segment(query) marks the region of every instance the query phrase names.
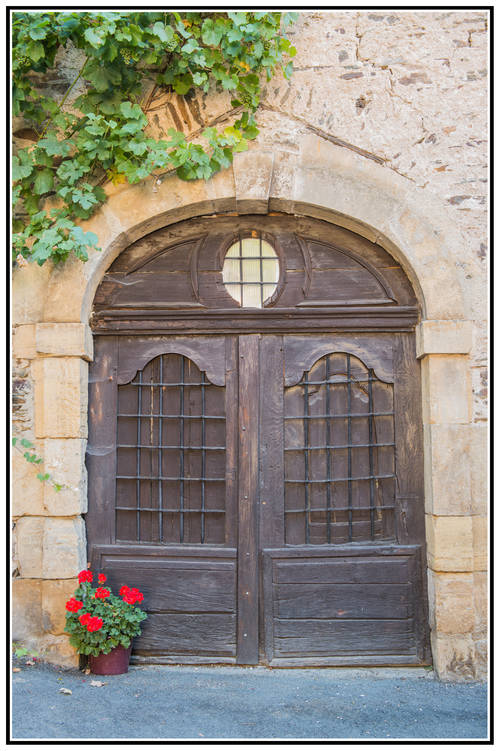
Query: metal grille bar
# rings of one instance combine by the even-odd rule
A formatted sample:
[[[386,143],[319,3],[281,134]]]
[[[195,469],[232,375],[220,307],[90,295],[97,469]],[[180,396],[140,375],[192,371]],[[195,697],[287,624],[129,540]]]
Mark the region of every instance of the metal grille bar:
[[[347,420],[348,440],[347,441],[350,446],[352,443],[352,430],[351,413],[352,391],[352,386],[350,378],[351,369],[350,354],[347,354],[346,358],[347,362],[347,411],[348,415]],[[352,467],[352,449],[348,447],[348,481],[349,531],[349,541],[352,541],[352,481],[351,477]]]
[[[396,476],[393,474],[385,474],[381,475],[369,475],[358,477],[349,476],[341,478],[318,480],[314,480],[308,479],[307,484],[328,484],[342,482],[346,482],[350,483],[358,481],[362,481],[382,479],[390,479]],[[299,484],[304,481],[285,479],[285,483],[292,484]]]
[[[137,506],[136,525],[136,530],[137,540],[140,541],[140,477],[141,451],[140,447],[141,443],[141,420],[137,420],[137,445],[136,478],[137,476],[136,485]],[[142,389],[138,389],[138,411],[141,415],[142,407]],[[139,383],[142,383],[142,370],[139,373]]]
[[[151,418],[174,419],[186,419],[201,420],[202,418],[206,420],[226,420],[225,416],[201,415],[172,414],[163,415],[158,413],[156,414],[144,414],[140,413],[136,414],[130,413],[119,413],[118,418],[143,418],[147,419]],[[182,384],[185,386],[189,386],[192,384]],[[165,384],[167,387],[169,384]]]
[[[387,442],[383,443],[372,443],[350,444],[329,445],[328,443],[324,445],[310,446],[286,447],[284,451],[306,451],[330,449],[364,448],[375,447],[373,448],[382,447],[391,447],[395,446],[395,442]],[[328,429],[328,422],[327,427]]]
[[[394,412],[374,412],[370,413],[369,411],[361,413],[328,414],[310,415],[303,415],[285,416],[285,420],[323,419],[327,418],[331,419],[340,418],[365,418],[371,416],[375,417],[382,416],[393,416]]]
[[[124,448],[135,449],[137,448],[154,450],[167,449],[180,449],[196,451],[200,450],[209,451],[225,451],[226,447],[224,446],[200,446],[181,445],[177,444],[173,445],[141,444],[139,447],[135,444],[117,444],[117,448]]]
[[[119,466],[115,518],[117,529],[116,539],[145,542],[201,544],[218,542],[225,537],[205,518],[216,520],[226,513],[221,507],[220,484],[226,482],[224,461],[220,454],[226,450],[223,430],[217,427],[226,417],[222,414],[207,414],[207,394],[211,393],[209,411],[221,412],[224,408],[223,388],[213,385],[187,357],[171,354],[159,356],[145,366],[131,383],[119,387],[119,394],[134,386],[133,401],[125,401],[118,416],[122,439],[117,446]],[[135,463],[131,466],[127,450],[135,450]],[[130,527],[130,518],[135,518],[135,532]],[[133,486],[135,499],[129,492]]]
[[[285,523],[287,544],[325,544],[393,538],[388,520],[395,508],[394,431],[394,411],[388,407],[393,398],[392,387],[384,382],[382,391],[375,392],[374,384],[379,382],[373,371],[348,352],[322,357],[298,384],[287,389],[290,393],[289,410],[298,411],[302,402],[302,414],[284,414],[284,420],[302,421],[302,431],[294,427],[286,436],[284,451],[288,452],[290,472],[285,471]],[[297,508],[297,492],[293,488],[303,487],[304,507]],[[303,454],[303,474],[297,478],[299,452]],[[320,414],[310,414],[313,395],[315,408],[320,410]],[[317,522],[317,512],[325,513],[327,518]],[[359,405],[365,401],[367,412],[359,412]],[[378,423],[375,418],[391,418],[389,422]],[[377,441],[376,426],[381,426],[382,434]],[[384,395],[382,403],[377,403],[376,393]],[[380,451],[385,451],[383,458],[384,464],[380,465]],[[302,520],[304,516],[301,541],[299,531]],[[297,519],[290,527],[287,519]],[[303,392],[293,396],[297,388]],[[342,521],[338,514],[346,515]],[[342,427],[337,420],[345,421]],[[342,476],[335,477],[335,471]]]

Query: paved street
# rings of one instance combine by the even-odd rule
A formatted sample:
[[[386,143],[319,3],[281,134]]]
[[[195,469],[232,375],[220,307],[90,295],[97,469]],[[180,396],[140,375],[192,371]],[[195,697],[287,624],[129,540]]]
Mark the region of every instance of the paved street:
[[[117,676],[93,676],[74,670],[59,670],[39,663],[29,667],[19,660],[20,671],[13,673],[13,739],[189,739],[198,740],[218,739],[485,739],[487,735],[487,687],[483,684],[451,684],[438,682],[431,671],[420,669],[282,669],[222,667],[132,666],[128,674]],[[103,686],[91,686],[92,681],[104,682]],[[60,693],[61,688],[70,689],[71,694]]]

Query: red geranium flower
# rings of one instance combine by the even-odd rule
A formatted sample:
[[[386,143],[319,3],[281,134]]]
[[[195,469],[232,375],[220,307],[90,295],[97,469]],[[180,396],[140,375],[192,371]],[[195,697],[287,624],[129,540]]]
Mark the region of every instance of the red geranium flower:
[[[89,632],[93,632],[98,630],[103,626],[103,622],[102,618],[96,617],[91,617],[88,622],[87,625],[87,629]]]
[[[143,593],[141,593],[137,588],[133,588],[130,590],[130,594],[134,597],[136,602],[142,602],[144,598]]]
[[[107,589],[102,587],[98,587],[95,592],[94,597],[98,599],[104,599],[110,596],[110,590]]]
[[[143,594],[136,588],[131,588],[131,589],[127,587],[125,592],[123,593],[122,597],[125,602],[129,604],[133,605],[137,602],[142,602],[144,598]],[[120,590],[120,594],[122,594],[122,590]],[[122,589],[125,589],[123,586]]]
[[[83,608],[83,602],[77,600],[73,597],[71,597],[66,603],[66,609],[71,612],[77,612],[82,606]]]
[[[85,613],[81,615],[78,620],[79,620],[81,624],[86,626],[89,622],[91,618],[90,614],[89,613]]]
[[[93,579],[93,575],[91,571],[86,570],[82,570],[78,575],[78,579],[79,583],[87,582],[91,583]]]
[[[122,597],[129,592],[130,588],[126,585],[124,585],[120,588],[119,593],[121,597],[122,595]]]
[[[100,573],[98,576],[98,583],[102,584],[106,582],[107,578],[105,574]]]

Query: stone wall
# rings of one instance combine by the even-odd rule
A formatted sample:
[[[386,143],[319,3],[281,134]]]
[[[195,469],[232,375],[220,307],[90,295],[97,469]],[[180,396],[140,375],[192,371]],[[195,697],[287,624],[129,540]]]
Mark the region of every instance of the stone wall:
[[[444,679],[484,678],[486,666],[486,526],[487,504],[486,470],[487,412],[486,373],[487,137],[488,16],[474,9],[461,11],[319,12],[301,14],[290,35],[298,50],[291,82],[279,76],[268,83],[258,117],[261,133],[248,154],[239,154],[233,167],[206,183],[185,184],[170,174],[137,186],[109,186],[110,201],[85,227],[97,232],[104,250],[84,265],[71,260],[61,269],[30,267],[16,270],[14,282],[14,425],[16,433],[34,441],[47,471],[66,486],[58,493],[36,480],[33,468],[14,455],[14,637],[42,648],[53,661],[77,664],[62,632],[64,604],[78,571],[85,566],[84,526],[86,475],[83,461],[87,431],[87,363],[92,359],[92,343],[87,323],[94,292],[106,267],[125,246],[145,233],[178,219],[218,210],[259,211],[277,210],[309,214],[347,226],[382,244],[402,262],[421,300],[424,319],[417,333],[417,353],[422,361],[427,533],[431,635],[435,667]],[[206,125],[230,121],[230,96],[213,92],[187,100],[156,92],[149,110],[151,132],[161,137],[169,127],[181,127],[196,139]]]

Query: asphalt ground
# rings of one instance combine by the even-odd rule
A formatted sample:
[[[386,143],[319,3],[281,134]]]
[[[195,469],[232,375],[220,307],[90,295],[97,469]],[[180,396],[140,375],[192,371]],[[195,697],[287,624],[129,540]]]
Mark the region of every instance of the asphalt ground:
[[[280,669],[228,667],[157,666],[131,666],[128,673],[120,676],[92,676],[76,670],[57,669],[39,662],[28,666],[20,659],[12,676],[12,740],[31,739],[91,740],[104,739],[204,740],[343,739],[371,740],[406,739],[487,739],[487,686],[480,683],[446,683],[436,680],[432,671],[421,669]],[[105,684],[92,686],[92,680]],[[72,693],[61,693],[62,688]]]

